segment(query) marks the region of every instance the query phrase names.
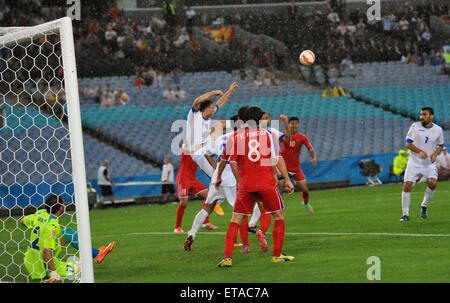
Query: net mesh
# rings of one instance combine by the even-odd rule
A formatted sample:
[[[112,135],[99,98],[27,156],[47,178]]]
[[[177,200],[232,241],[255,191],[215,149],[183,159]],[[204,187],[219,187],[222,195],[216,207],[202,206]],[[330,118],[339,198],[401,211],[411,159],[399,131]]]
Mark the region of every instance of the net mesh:
[[[25,265],[24,254],[31,248],[30,239],[34,229],[28,229],[20,223],[21,218],[42,208],[45,200],[51,194],[62,195],[66,204],[66,212],[58,219],[62,229],[67,226],[76,231],[76,216],[74,210],[74,190],[72,178],[72,167],[69,132],[65,110],[64,72],[59,31],[56,29],[38,33],[29,30],[23,31],[17,28],[9,30],[2,28],[0,32],[2,39],[0,43],[0,282],[21,282],[44,281],[44,279],[33,280]],[[65,261],[78,261],[78,251],[67,244],[56,258]],[[78,279],[74,276],[64,281],[75,281]],[[7,36],[14,37],[13,39],[3,39]]]

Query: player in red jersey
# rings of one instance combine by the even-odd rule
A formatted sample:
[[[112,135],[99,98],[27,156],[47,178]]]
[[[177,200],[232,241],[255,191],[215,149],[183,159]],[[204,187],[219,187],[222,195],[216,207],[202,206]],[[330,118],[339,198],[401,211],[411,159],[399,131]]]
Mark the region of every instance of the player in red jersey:
[[[180,202],[177,209],[176,216],[176,220],[174,232],[177,233],[182,233],[184,232],[181,227],[181,224],[184,213],[188,203],[189,193],[190,192],[196,196],[200,197],[205,201],[208,194],[208,190],[196,177],[197,164],[193,160],[188,150],[183,147],[180,159],[180,167],[178,171],[176,180],[177,188],[178,195]],[[205,222],[205,228],[210,229],[217,229],[214,225],[209,222],[209,218],[206,218]]]
[[[257,201],[257,205],[255,205],[252,217],[248,224],[249,226],[248,230],[255,233],[257,237],[260,242],[260,247],[265,253],[268,247],[265,235],[266,232],[270,226],[271,222],[271,215],[264,212],[263,207],[261,201]],[[269,131],[277,136],[280,143],[284,141],[289,141],[291,132],[290,133],[288,117],[285,115],[280,115],[280,118],[287,132],[281,133],[276,126],[277,125],[272,125],[271,120],[269,113],[265,112],[261,119],[261,126],[268,129]],[[278,184],[278,190],[283,194],[284,185],[284,181],[279,179]],[[258,220],[260,221],[260,228],[255,227]]]
[[[296,174],[294,180],[299,186],[302,192],[303,204],[310,213],[314,211],[312,207],[309,202],[309,191],[307,185],[306,179],[301,169],[300,164],[300,151],[303,145],[306,146],[312,158],[312,165],[314,168],[317,164],[316,154],[308,139],[305,135],[298,132],[299,126],[299,119],[296,117],[289,117],[289,125],[291,133],[291,137],[290,141],[283,141],[282,146],[282,151],[281,153],[284,159],[288,171]]]
[[[252,214],[256,200],[260,199],[266,212],[271,213],[274,219],[273,236],[273,251],[272,262],[282,262],[291,261],[295,257],[283,255],[282,251],[285,229],[284,205],[282,197],[277,188],[277,179],[274,171],[276,166],[286,180],[286,188],[290,194],[295,190],[290,181],[286,167],[282,158],[279,153],[278,137],[267,130],[258,126],[249,127],[251,121],[257,126],[264,112],[258,106],[251,106],[245,111],[245,115],[239,114],[239,118],[244,122],[246,126],[232,134],[229,138],[218,168],[216,187],[220,187],[222,173],[228,160],[236,180],[238,191],[231,221],[228,227],[225,242],[225,258],[219,263],[217,267],[230,267],[232,263],[232,253],[240,226],[246,217]]]

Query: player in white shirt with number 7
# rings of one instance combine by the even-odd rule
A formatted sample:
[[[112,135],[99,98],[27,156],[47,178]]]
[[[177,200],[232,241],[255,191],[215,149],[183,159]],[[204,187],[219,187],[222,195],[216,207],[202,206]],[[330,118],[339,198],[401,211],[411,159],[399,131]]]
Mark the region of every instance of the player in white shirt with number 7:
[[[406,147],[411,151],[404,176],[404,184],[402,194],[402,202],[403,216],[399,221],[404,222],[409,221],[410,192],[415,184],[423,177],[427,179],[428,185],[421,206],[421,218],[428,218],[427,207],[433,196],[436,189],[438,177],[438,171],[436,165],[436,160],[437,156],[442,150],[444,146],[444,140],[442,128],[432,122],[434,115],[434,110],[430,107],[421,108],[420,117],[420,122],[413,123],[410,128],[406,137]]]

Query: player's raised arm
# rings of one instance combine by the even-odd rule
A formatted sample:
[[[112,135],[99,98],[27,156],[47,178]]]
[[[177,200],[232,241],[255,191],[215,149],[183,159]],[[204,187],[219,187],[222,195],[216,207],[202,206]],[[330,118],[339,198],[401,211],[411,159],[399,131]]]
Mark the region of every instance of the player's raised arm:
[[[198,110],[201,103],[215,95],[223,96],[223,92],[219,90],[215,90],[210,92],[209,92],[202,95],[198,97],[194,100],[193,107],[196,110]]]
[[[291,139],[291,132],[289,124],[288,117],[285,115],[280,115],[280,119],[281,119],[284,125],[285,129],[285,136],[283,137],[283,141],[285,141],[289,142]]]
[[[224,94],[222,96],[218,101],[216,104],[219,107],[217,108],[221,108],[226,102],[230,96],[239,85],[235,82],[233,83],[232,83],[228,91]]]

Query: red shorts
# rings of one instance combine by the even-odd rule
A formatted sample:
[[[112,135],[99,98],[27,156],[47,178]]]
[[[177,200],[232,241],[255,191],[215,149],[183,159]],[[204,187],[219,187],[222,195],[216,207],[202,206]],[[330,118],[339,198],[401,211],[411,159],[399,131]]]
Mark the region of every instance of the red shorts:
[[[289,172],[296,173],[296,176],[292,178],[296,181],[297,182],[306,180],[306,179],[299,165],[297,168],[293,169],[288,169]]]
[[[276,187],[269,190],[257,192],[249,192],[238,190],[237,197],[233,211],[236,214],[251,215],[253,212],[255,202],[259,200],[262,201],[265,213],[272,213],[280,211],[284,209],[283,198]]]
[[[186,182],[181,182],[177,184],[178,199],[179,198],[180,199],[189,197],[189,193],[190,191],[193,195],[197,195],[201,192],[207,189],[205,185],[196,179],[192,180],[190,180]]]

